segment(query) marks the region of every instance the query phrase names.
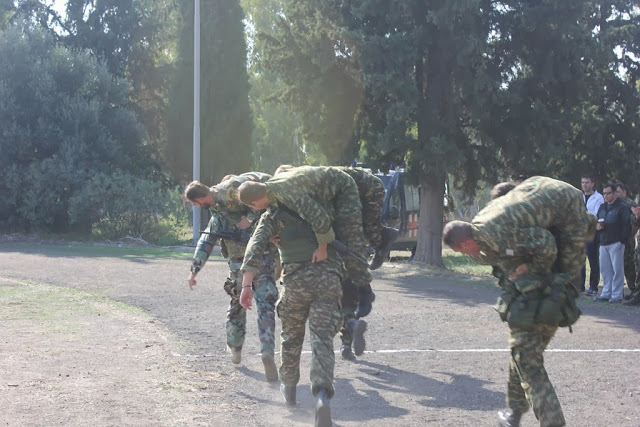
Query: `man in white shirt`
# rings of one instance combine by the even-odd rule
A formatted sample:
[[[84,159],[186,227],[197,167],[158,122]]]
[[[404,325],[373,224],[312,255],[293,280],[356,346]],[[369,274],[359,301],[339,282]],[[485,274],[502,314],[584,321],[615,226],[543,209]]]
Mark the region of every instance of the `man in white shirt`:
[[[585,290],[586,272],[586,262],[582,272],[582,285],[581,290],[586,295],[593,296],[597,295],[600,278],[599,255],[598,239],[597,236],[594,240],[586,244],[586,254],[590,266],[589,289]],[[581,185],[586,208],[591,213],[597,215],[598,210],[604,202],[604,198],[595,188],[595,182],[593,178],[590,174],[584,174],[581,178]]]

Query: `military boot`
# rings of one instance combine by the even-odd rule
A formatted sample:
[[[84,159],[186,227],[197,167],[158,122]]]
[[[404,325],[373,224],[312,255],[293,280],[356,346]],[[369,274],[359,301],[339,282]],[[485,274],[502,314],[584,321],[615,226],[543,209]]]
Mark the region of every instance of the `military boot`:
[[[321,389],[316,395],[317,399],[315,409],[315,427],[331,427],[332,425],[330,405],[328,394],[325,389]]]
[[[507,410],[502,410],[498,412],[498,427],[516,427],[520,426],[520,421],[523,413],[519,411],[510,409],[505,409]]]
[[[360,288],[358,291],[358,303],[354,315],[358,319],[366,316],[372,311],[372,304],[375,300],[375,293],[371,289],[370,285]]]
[[[239,364],[241,361],[242,355],[241,350],[242,352],[242,346],[236,347],[234,348],[227,345],[227,352],[229,355],[233,364]]]
[[[357,319],[349,319],[347,323],[351,331],[351,335],[353,339],[353,350],[356,356],[362,355],[366,347],[366,343],[364,335],[367,329],[367,322],[363,320]]]
[[[382,242],[380,248],[376,249],[374,257],[369,265],[369,270],[374,270],[380,267],[389,257],[391,247],[394,241],[398,238],[399,234],[399,230],[394,228],[383,226],[382,235]]]
[[[282,382],[280,385],[280,390],[283,397],[287,406],[291,407],[296,405],[296,386],[294,385],[286,385]]]
[[[340,353],[342,358],[346,360],[352,361],[356,359],[352,351],[351,345],[343,344],[341,347]]]
[[[261,356],[264,367],[266,377],[268,382],[276,381],[279,379],[278,372],[274,359],[274,354],[264,354]]]

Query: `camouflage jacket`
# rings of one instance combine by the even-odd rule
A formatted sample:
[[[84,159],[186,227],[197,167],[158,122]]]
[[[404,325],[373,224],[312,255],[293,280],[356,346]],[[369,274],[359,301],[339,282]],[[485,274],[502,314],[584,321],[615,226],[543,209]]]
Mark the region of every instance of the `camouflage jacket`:
[[[282,266],[295,263],[299,264],[310,263],[313,252],[317,249],[318,243],[310,224],[301,219],[292,221],[278,215],[277,211],[268,210],[261,216],[248,244],[246,249],[243,263],[240,269],[244,271],[259,272],[262,254],[270,243],[270,239],[275,236],[279,236],[279,250]],[[329,268],[341,276],[343,275],[343,265],[341,257],[332,246],[327,248]]]
[[[310,224],[316,236],[318,243],[330,243],[336,238],[332,225],[332,219],[335,215],[333,204],[336,195],[350,187],[357,190],[350,176],[336,168],[326,167],[302,166],[280,173],[265,183],[267,187],[267,195],[271,204],[268,210],[273,213],[277,210],[279,203],[292,210]]]
[[[594,237],[596,220],[595,216],[585,210],[582,194],[578,189],[564,182],[545,177],[531,177],[505,195],[490,202],[472,221],[474,240],[477,240],[484,254],[477,258],[484,263],[499,267],[508,276],[519,264],[527,263],[531,274],[549,274],[554,267],[554,273],[567,273],[577,278],[584,263],[584,244]],[[558,259],[554,265],[556,255]]]
[[[210,210],[212,215],[205,232],[201,235],[195,250],[191,268],[192,272],[197,273],[204,265],[208,259],[216,243],[220,240],[223,256],[237,260],[242,259],[250,236],[254,231],[256,224],[256,220],[262,212],[256,212],[239,202],[237,198],[237,189],[240,184],[248,180],[254,180],[262,182],[269,180],[270,175],[257,172],[249,172],[226,180],[212,188],[215,205]],[[248,229],[238,230],[234,225],[244,216],[253,223]],[[215,235],[219,231],[236,234],[240,240],[220,238]],[[265,249],[277,256],[277,249],[272,245],[267,245]]]

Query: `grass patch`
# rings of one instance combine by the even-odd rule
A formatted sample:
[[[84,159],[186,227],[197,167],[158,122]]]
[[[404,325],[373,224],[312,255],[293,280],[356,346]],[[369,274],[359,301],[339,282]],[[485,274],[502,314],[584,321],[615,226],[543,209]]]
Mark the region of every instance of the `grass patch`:
[[[492,269],[491,266],[478,264],[471,260],[471,259],[468,255],[460,254],[449,249],[444,249],[442,254],[445,267],[450,270],[461,274],[477,276],[491,276]]]

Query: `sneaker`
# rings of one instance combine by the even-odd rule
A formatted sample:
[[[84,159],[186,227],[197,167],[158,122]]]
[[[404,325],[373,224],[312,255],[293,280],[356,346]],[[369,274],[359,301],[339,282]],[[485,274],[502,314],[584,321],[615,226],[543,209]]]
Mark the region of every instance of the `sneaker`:
[[[268,382],[277,381],[279,378],[278,371],[275,363],[273,354],[262,354],[262,360],[264,367],[264,371]]]
[[[597,293],[598,292],[591,289],[589,289],[584,292],[584,295],[589,296],[595,296]]]
[[[353,339],[353,349],[356,356],[359,356],[363,354],[366,347],[366,343],[364,335],[367,329],[367,322],[363,320],[359,319],[351,319],[348,321],[348,325],[351,330],[352,335]]]
[[[614,298],[610,299],[609,298],[608,302],[611,303],[617,304],[622,303],[623,300],[621,299],[612,299]]]
[[[227,352],[229,355],[233,364],[238,364],[241,362],[242,354],[241,352],[242,348],[241,346],[234,348],[231,347],[227,345]]]
[[[296,386],[294,385],[286,385],[282,382],[280,385],[280,390],[283,397],[287,406],[291,407],[296,405]]]
[[[355,355],[353,354],[352,349],[350,345],[343,344],[341,347],[340,353],[342,358],[346,360],[352,361],[356,359]]]
[[[611,300],[610,299],[610,297],[604,297],[601,295],[597,296],[595,296],[594,300],[597,301],[602,302]]]
[[[317,399],[315,407],[315,427],[331,427],[332,425],[330,404],[328,395],[326,389],[321,389],[317,394]]]

